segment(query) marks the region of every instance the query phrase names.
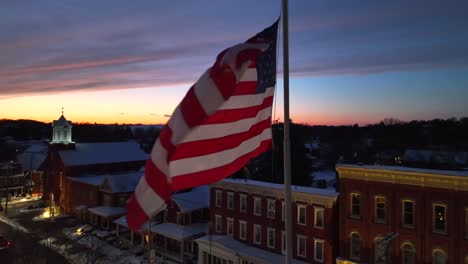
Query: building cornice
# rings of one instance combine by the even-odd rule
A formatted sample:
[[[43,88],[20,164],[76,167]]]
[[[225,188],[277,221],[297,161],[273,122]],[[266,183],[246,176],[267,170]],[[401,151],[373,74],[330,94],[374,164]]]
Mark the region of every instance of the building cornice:
[[[278,200],[284,200],[284,189],[280,189],[270,188],[262,186],[231,182],[223,181],[215,183],[211,186],[215,188],[220,188],[226,190],[230,190],[236,192],[248,193],[248,194],[260,196],[266,198],[274,198]],[[310,205],[315,204],[321,205],[328,208],[332,208],[336,201],[338,196],[332,197],[316,194],[297,192],[292,187],[292,198],[293,202],[305,203]]]
[[[430,187],[464,191],[468,191],[468,176],[460,176],[443,174],[429,173],[414,171],[406,171],[386,169],[376,168],[362,168],[342,166],[337,166],[336,169],[340,178],[344,178],[368,181],[381,182],[395,184],[403,184],[424,187]]]

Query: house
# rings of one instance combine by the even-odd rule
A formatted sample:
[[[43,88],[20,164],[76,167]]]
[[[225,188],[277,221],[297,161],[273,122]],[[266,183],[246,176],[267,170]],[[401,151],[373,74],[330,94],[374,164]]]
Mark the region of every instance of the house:
[[[226,179],[212,185],[210,214],[211,218],[211,233],[196,240],[199,249],[198,258],[198,263],[284,263],[285,247],[285,221],[284,185],[243,179]],[[293,202],[292,206],[293,230],[293,251],[294,263],[334,263],[338,231],[337,226],[337,205],[338,193],[331,189],[323,189],[308,187],[292,186]]]
[[[16,162],[9,162],[5,163],[0,163],[0,185],[1,197],[9,200],[13,197],[23,194],[25,189],[25,176],[22,169],[21,164]]]
[[[20,154],[17,157],[18,162],[20,162],[26,175],[26,184],[29,188],[28,193],[33,196],[42,197],[44,190],[44,175],[41,167],[47,156],[48,148],[47,144],[43,142],[39,141],[32,141],[30,142],[24,142],[23,144],[27,145],[26,149]]]
[[[394,166],[357,165],[339,164],[335,167],[339,175],[340,205],[339,215],[340,223],[339,245],[340,251],[337,263],[433,263],[439,264],[446,263],[468,263],[468,171],[450,171],[423,169]]]

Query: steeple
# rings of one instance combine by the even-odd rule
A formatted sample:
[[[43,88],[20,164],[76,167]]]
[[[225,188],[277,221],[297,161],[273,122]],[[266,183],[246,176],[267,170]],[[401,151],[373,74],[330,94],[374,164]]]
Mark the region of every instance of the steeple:
[[[64,116],[64,111],[62,106],[62,115],[60,116],[58,120],[54,120],[52,124],[53,129],[53,133],[52,142],[50,143],[57,144],[55,143],[62,144],[67,144],[74,143],[72,140],[72,122],[67,120]]]

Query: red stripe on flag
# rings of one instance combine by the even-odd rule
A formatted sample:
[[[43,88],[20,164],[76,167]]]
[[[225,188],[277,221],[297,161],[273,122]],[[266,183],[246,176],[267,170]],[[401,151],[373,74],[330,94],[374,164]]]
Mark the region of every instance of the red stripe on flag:
[[[193,188],[202,185],[210,184],[214,182],[222,179],[233,174],[246,165],[249,160],[256,157],[266,151],[270,148],[273,140],[269,139],[264,141],[254,150],[240,157],[234,161],[226,165],[212,169],[178,176],[172,178],[172,186],[174,191],[187,189],[188,188]]]
[[[187,125],[191,128],[201,123],[207,116],[204,110],[195,94],[194,90],[194,86],[192,86],[180,104],[181,110],[182,113]]]
[[[256,94],[257,86],[257,81],[242,81],[244,82],[239,82],[235,90],[234,90],[232,95],[234,96],[239,95],[245,95]]]
[[[243,142],[249,139],[262,133],[265,129],[270,128],[271,124],[270,116],[268,118],[254,125],[248,130],[244,132],[240,133],[233,134],[218,138],[204,140],[200,140],[179,144],[173,154],[170,158],[170,161],[187,158],[199,156],[206,155],[234,148],[238,146]]]
[[[148,220],[148,217],[141,207],[136,199],[135,194],[133,194],[128,203],[126,208],[127,220],[128,227],[133,230],[139,230],[144,222]]]
[[[160,140],[161,146],[167,151],[168,155],[174,151],[175,147],[172,143],[171,141],[172,135],[172,129],[167,125],[165,125],[161,131],[158,139],[156,140]]]
[[[152,161],[152,160],[148,159],[146,162],[145,169],[145,174],[144,176],[148,184],[153,190],[156,194],[157,194],[165,201],[169,200],[171,193],[172,195],[171,187],[168,183],[167,180],[167,176],[156,167]]]
[[[205,120],[202,124],[213,124],[228,123],[238,121],[243,119],[256,117],[259,111],[260,111],[271,106],[273,102],[273,96],[269,96],[263,100],[262,104],[255,106],[235,109],[231,109],[219,110]]]

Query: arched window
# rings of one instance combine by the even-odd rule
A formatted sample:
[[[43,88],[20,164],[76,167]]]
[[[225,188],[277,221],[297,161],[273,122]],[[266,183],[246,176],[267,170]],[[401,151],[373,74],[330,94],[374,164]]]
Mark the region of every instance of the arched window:
[[[416,263],[416,251],[414,246],[410,243],[405,243],[401,246],[402,254],[402,263],[405,264],[412,264]]]
[[[448,257],[446,253],[442,250],[440,249],[435,249],[432,254],[432,264],[446,264],[448,261]]]
[[[352,234],[351,232],[350,243],[350,258],[356,260],[360,260],[361,253],[362,241],[361,237],[359,233],[353,232]]]

